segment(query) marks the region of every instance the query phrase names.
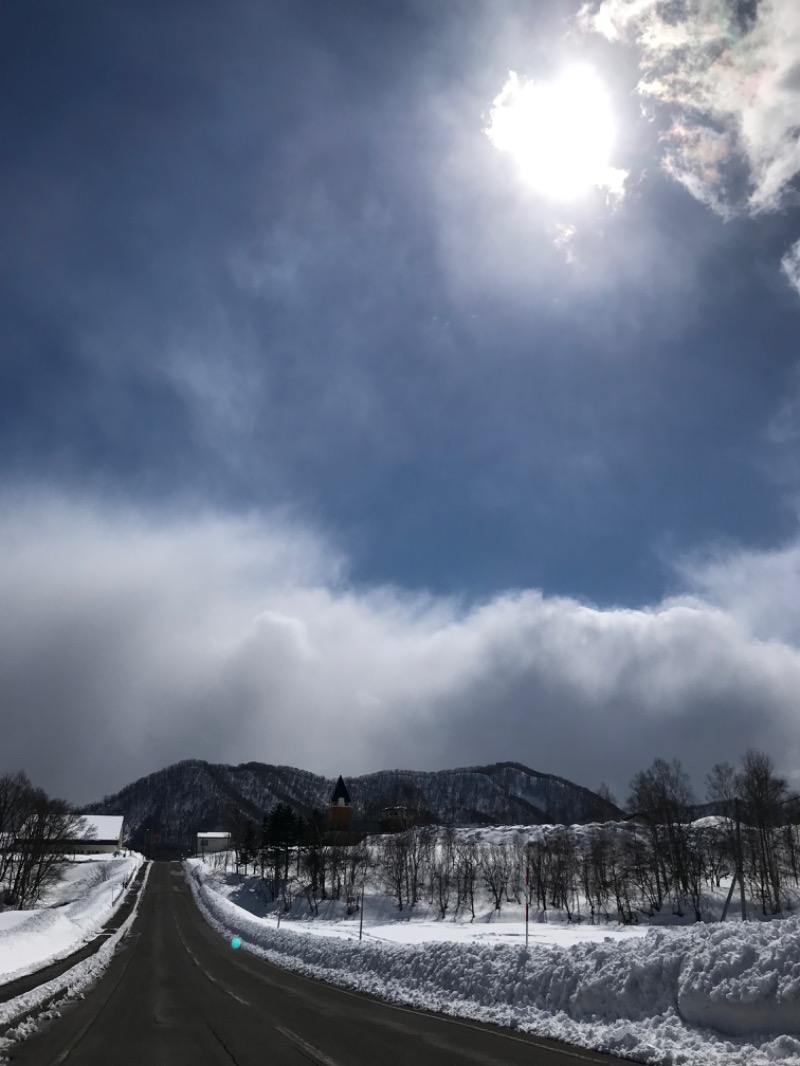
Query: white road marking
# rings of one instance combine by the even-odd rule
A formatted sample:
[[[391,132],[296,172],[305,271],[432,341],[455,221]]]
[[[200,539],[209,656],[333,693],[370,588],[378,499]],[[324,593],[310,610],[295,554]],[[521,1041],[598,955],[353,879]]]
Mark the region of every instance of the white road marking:
[[[176,930],[180,939],[182,944],[192,960],[209,981],[215,985],[222,991],[243,1005],[250,1006],[249,1002],[229,989],[216,978],[205,970],[197,958],[186,943],[176,923]]]
[[[296,1034],[282,1026],[276,1026],[277,1031],[293,1043],[309,1058],[321,1066],[338,1066],[336,1061],[308,1043]]]

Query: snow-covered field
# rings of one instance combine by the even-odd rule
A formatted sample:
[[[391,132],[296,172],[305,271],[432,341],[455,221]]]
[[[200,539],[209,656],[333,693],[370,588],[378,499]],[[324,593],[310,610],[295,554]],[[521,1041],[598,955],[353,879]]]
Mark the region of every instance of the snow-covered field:
[[[127,857],[115,858],[110,855],[84,856],[66,866],[63,879],[50,889],[35,910],[0,910],[0,985],[59,960],[77,950],[100,930],[120,904],[125,884],[134,876],[143,860],[139,853],[129,853]]]
[[[195,898],[209,922],[226,937],[239,936],[245,948],[282,966],[393,1001],[502,1025],[651,1063],[693,1066],[763,1066],[775,1062],[800,1066],[800,918],[743,923],[739,920],[659,929],[636,926],[570,924],[560,921],[530,924],[529,950],[525,950],[524,910],[508,905],[499,915],[486,908],[472,921],[437,921],[428,908],[416,906],[411,917],[398,921],[397,911],[385,897],[365,898],[363,939],[359,941],[359,914],[346,917],[342,903],[322,904],[316,918],[265,916],[266,904],[258,880],[213,870],[198,860],[188,860],[185,867]]]

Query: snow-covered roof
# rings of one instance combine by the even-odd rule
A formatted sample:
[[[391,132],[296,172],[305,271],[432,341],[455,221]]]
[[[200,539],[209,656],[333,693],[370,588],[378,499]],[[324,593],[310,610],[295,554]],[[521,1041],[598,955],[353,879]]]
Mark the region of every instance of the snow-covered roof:
[[[115,841],[119,840],[123,827],[124,817],[115,815],[83,815],[80,820],[80,826],[77,834],[78,838],[88,829],[91,841]]]

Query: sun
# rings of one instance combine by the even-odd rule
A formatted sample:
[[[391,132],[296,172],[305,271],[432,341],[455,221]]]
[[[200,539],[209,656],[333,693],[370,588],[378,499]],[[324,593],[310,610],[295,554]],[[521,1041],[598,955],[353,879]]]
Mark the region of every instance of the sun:
[[[604,188],[617,195],[621,194],[626,173],[609,165],[616,138],[616,126],[609,96],[601,80],[591,68],[582,65],[567,68],[554,81],[541,83],[521,79],[512,71],[500,94],[494,100],[490,115],[490,124],[484,131],[498,150],[509,152],[516,160],[524,180],[541,195],[558,200],[576,200],[597,187]]]

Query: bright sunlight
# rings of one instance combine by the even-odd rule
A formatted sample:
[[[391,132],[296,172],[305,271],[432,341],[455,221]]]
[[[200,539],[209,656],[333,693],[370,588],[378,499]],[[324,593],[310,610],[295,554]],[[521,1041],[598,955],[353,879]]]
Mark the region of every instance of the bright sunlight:
[[[602,82],[590,68],[576,65],[565,70],[556,80],[546,83],[522,80],[512,71],[502,91],[494,100],[486,133],[496,148],[510,153],[515,159],[525,180],[538,192],[548,197],[561,200],[577,199],[596,187],[606,188],[613,195],[620,196],[626,173],[609,165],[615,139],[615,124],[608,95]]]

